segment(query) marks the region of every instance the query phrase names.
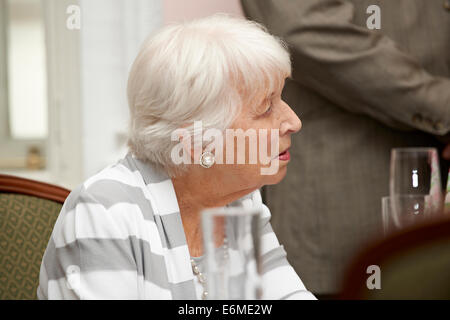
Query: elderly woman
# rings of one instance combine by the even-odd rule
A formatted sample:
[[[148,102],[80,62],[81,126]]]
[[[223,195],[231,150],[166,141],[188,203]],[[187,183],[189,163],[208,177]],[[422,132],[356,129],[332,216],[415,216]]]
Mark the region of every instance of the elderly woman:
[[[130,117],[128,146],[130,150],[125,158],[97,173],[71,192],[64,205],[56,223],[42,262],[37,296],[41,299],[198,299],[207,297],[197,272],[203,254],[201,215],[203,209],[230,205],[261,209],[264,221],[262,225],[262,267],[265,299],[314,299],[286,259],[286,253],[271,229],[269,208],[262,204],[259,187],[280,182],[286,174],[291,135],[301,129],[301,121],[281,97],[285,79],[291,75],[290,57],[282,41],[267,33],[263,26],[247,20],[220,15],[184,23],[167,26],[145,42],[130,72],[128,86]],[[254,132],[258,139],[245,139],[244,151],[233,143],[240,134],[215,136],[214,144],[202,135],[210,128],[220,132]],[[255,150],[272,150],[267,161],[253,161]],[[200,135],[201,143],[195,143]]]

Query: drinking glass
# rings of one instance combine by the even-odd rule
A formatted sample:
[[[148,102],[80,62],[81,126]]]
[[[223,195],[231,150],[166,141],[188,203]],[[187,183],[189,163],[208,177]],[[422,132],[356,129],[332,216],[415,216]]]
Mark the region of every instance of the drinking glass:
[[[433,208],[429,206],[430,202],[430,195],[398,195],[396,196],[387,196],[382,198],[382,219],[384,235],[394,232],[415,224],[420,223],[432,217],[434,213]]]
[[[238,300],[251,299],[262,299],[260,236],[260,221],[261,211],[257,209],[249,209],[234,207],[206,209],[202,213],[203,242],[205,253],[205,266],[206,286],[208,293],[208,299],[219,300],[234,299]]]
[[[427,206],[434,212],[439,212],[443,204],[443,196],[441,182],[438,153],[435,148],[396,148],[391,150],[390,175],[390,197],[402,195],[415,195],[430,196],[425,198]],[[398,200],[406,198],[393,198],[397,205],[402,205]],[[391,208],[395,211],[398,206],[395,206]],[[397,216],[402,213],[396,212]]]

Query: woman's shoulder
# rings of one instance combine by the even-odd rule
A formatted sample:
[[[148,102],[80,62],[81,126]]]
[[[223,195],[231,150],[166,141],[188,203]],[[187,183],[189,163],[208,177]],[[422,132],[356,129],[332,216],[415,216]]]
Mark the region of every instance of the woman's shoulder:
[[[118,211],[133,212],[140,212],[142,219],[152,219],[153,213],[151,197],[148,196],[148,191],[140,173],[138,170],[132,170],[118,162],[103,169],[90,177],[74,189],[69,195],[64,203],[63,210],[67,212],[74,210],[77,206],[81,206],[87,209],[96,207],[98,210],[88,210],[93,214],[102,211],[113,213]]]
[[[142,238],[148,233],[148,221],[154,221],[153,207],[150,199],[146,196],[145,185],[139,179],[139,175],[120,165],[114,164],[100,171],[73,189],[65,201],[53,230],[53,238],[58,247],[79,239],[125,239],[131,236]]]
[[[69,194],[68,200],[75,199],[83,200],[84,198],[88,198],[92,201],[96,201],[108,208],[119,202],[130,202],[140,197],[142,198],[146,197],[142,193],[145,186],[139,173],[139,171],[133,171],[123,165],[119,162],[108,166],[87,179]]]

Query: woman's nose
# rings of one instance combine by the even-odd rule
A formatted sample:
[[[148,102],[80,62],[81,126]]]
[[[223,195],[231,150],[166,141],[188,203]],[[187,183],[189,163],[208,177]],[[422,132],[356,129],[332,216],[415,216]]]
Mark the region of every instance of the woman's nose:
[[[282,135],[286,134],[287,133],[295,133],[301,130],[302,126],[302,122],[301,121],[294,111],[286,104],[286,117],[282,124],[281,128],[280,130]]]

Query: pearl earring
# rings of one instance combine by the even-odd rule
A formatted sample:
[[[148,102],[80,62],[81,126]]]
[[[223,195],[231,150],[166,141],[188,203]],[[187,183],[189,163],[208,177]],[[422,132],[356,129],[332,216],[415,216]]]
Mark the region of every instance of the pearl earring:
[[[213,166],[215,162],[215,157],[211,152],[207,151],[206,151],[204,152],[203,152],[200,158],[200,165],[205,168],[209,168]]]

